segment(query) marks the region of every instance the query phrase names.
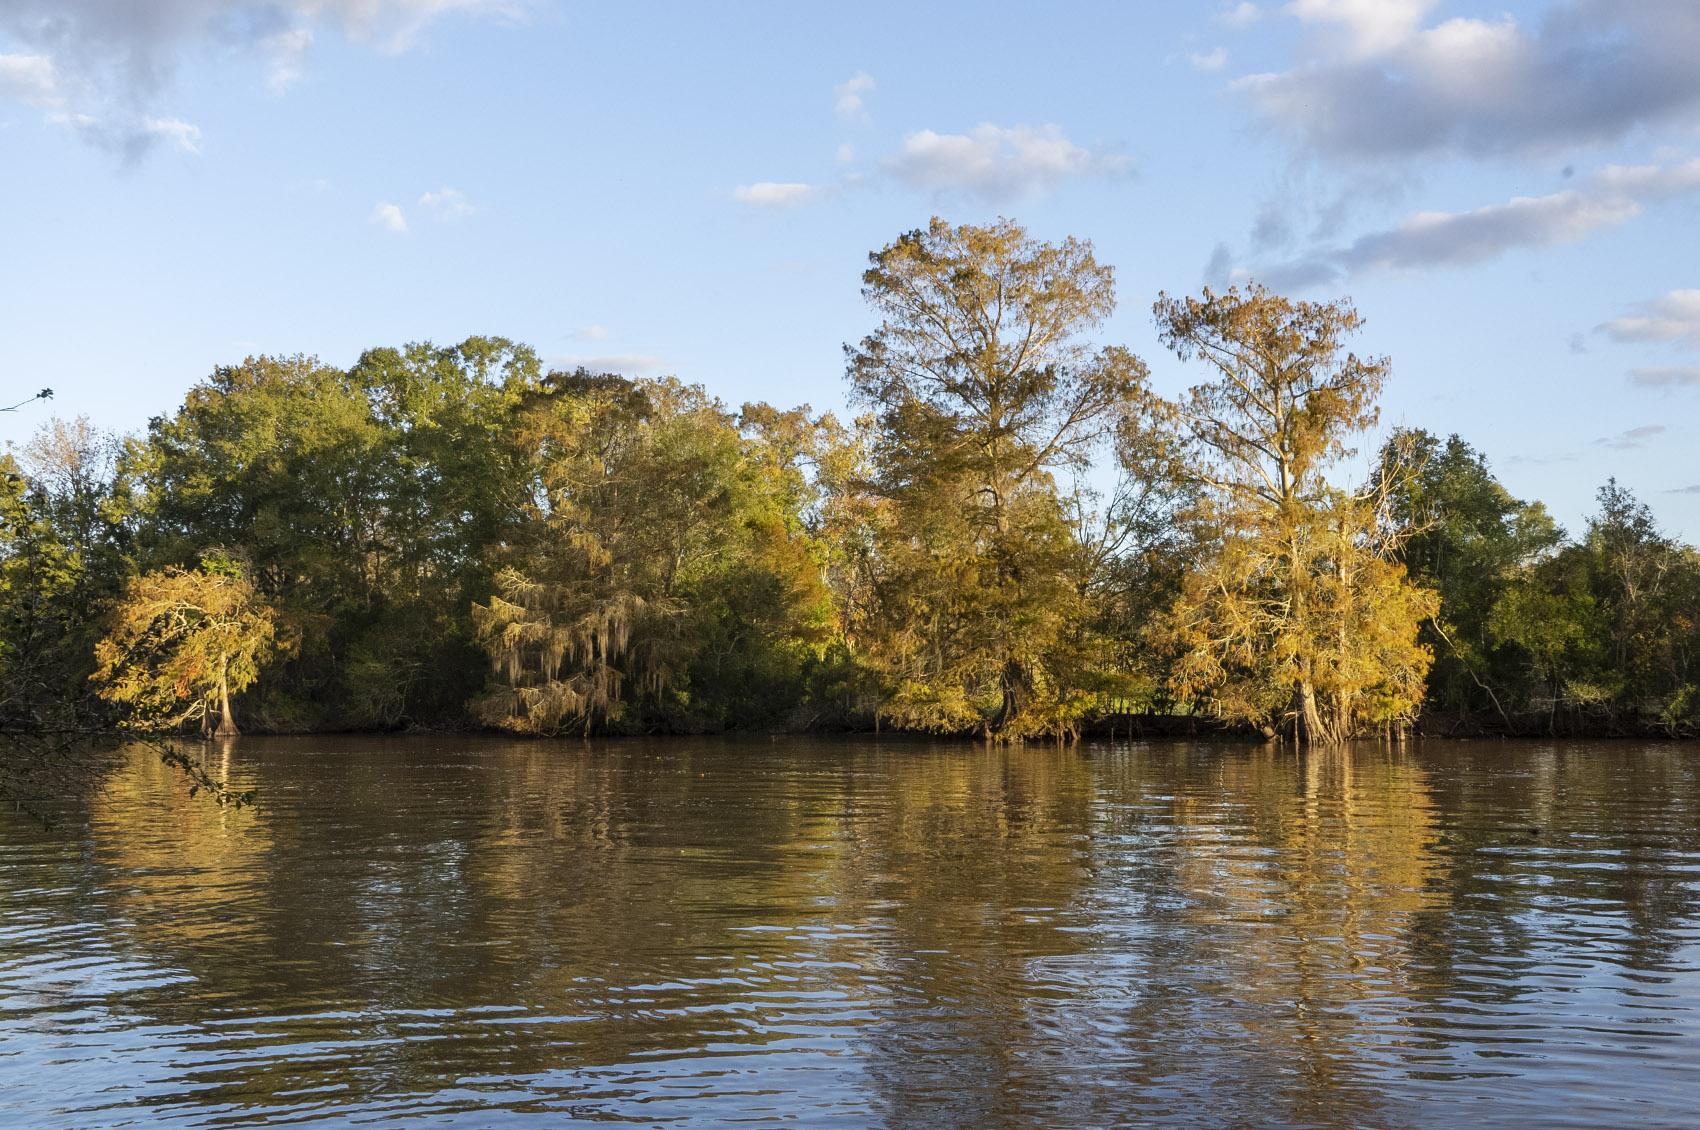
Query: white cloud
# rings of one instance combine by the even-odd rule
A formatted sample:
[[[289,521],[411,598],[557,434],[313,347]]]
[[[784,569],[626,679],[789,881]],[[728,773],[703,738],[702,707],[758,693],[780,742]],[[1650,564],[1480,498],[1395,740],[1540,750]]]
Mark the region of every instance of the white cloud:
[[[1596,230],[1618,226],[1641,214],[1645,206],[1700,191],[1700,157],[1676,166],[1606,167],[1579,188],[1539,197],[1516,197],[1508,202],[1459,213],[1422,212],[1387,230],[1365,234],[1346,247],[1321,251],[1259,273],[1265,281],[1277,287],[1300,288],[1338,280],[1341,276],[1373,269],[1401,270],[1463,266],[1491,260],[1512,249],[1574,243]]]
[[[1422,19],[1435,4],[1435,0],[1294,0],[1285,10],[1302,22],[1335,26],[1344,33],[1344,50],[1353,57],[1367,57],[1382,54],[1409,41],[1420,28]]]
[[[630,353],[600,356],[582,356],[570,354],[555,355],[545,359],[551,368],[568,369],[583,368],[592,372],[610,372],[630,376],[643,376],[661,372],[671,367],[663,359],[647,355]]]
[[[850,121],[868,122],[869,117],[866,111],[863,96],[876,88],[875,80],[864,72],[859,72],[850,79],[834,88],[834,92],[836,96],[835,111],[840,118]]]
[[[427,192],[420,197],[419,206],[439,221],[447,221],[460,218],[475,212],[476,208],[467,202],[463,194],[457,190],[449,187],[445,187],[437,192]]]
[[[0,99],[17,102],[35,109],[53,109],[62,104],[57,73],[51,58],[45,55],[0,54]]]
[[[879,174],[920,190],[961,192],[995,202],[1033,195],[1053,188],[1066,179],[1084,176],[1113,176],[1132,172],[1134,162],[1119,155],[1092,151],[1071,142],[1057,125],[1001,127],[985,122],[966,134],[941,134],[926,129],[907,135],[901,150],[880,160]],[[843,173],[835,183],[819,184],[765,181],[734,187],[731,197],[739,203],[769,209],[798,207],[870,182],[874,178],[864,173]],[[837,159],[841,166],[854,160],[854,150],[848,143],[838,146]]]
[[[1637,449],[1645,446],[1646,441],[1668,430],[1665,425],[1647,425],[1633,428],[1612,437],[1606,437],[1596,440],[1596,444],[1616,450],[1626,450]]]
[[[1221,23],[1236,29],[1248,27],[1261,19],[1263,14],[1260,8],[1249,0],[1244,0],[1230,9],[1219,13],[1215,18]]]
[[[1526,27],[1507,15],[1493,21],[1457,17],[1425,28],[1434,0],[1298,0],[1284,10],[1317,30],[1311,58],[1288,71],[1250,76],[1233,84],[1269,125],[1296,138],[1307,147],[1336,157],[1369,161],[1447,151],[1479,156],[1558,150],[1615,142],[1638,127],[1695,123],[1700,103],[1700,5],[1688,0],[1562,0],[1546,8],[1537,26]]]
[[[168,141],[173,147],[183,152],[197,154],[201,152],[201,132],[198,127],[178,119],[166,119],[146,118],[143,122],[143,127],[149,135]]]
[[[1056,125],[1001,127],[985,122],[966,134],[942,135],[927,129],[908,135],[901,152],[883,162],[887,171],[907,185],[921,189],[961,191],[990,200],[1008,200],[1051,189],[1066,179],[1089,175],[1108,175],[1128,170],[1132,164],[1124,158],[1102,156],[1072,143]]]
[[[1632,383],[1643,387],[1656,388],[1677,388],[1700,387],[1700,366],[1677,366],[1673,367],[1643,367],[1632,370],[1630,375]]]
[[[267,86],[275,93],[281,93],[305,77],[307,57],[313,42],[313,32],[310,28],[296,27],[280,31],[261,40],[258,46],[268,58]]]
[[[800,183],[759,182],[749,185],[737,186],[732,193],[733,199],[740,203],[763,208],[786,208],[800,206],[836,190],[831,186],[817,186]]]
[[[573,331],[569,336],[574,338],[586,340],[605,340],[610,336],[610,332],[607,328],[600,325],[589,325]]]
[[[1700,347],[1700,289],[1671,290],[1664,296],[1640,304],[1642,313],[1623,316],[1595,327],[1617,342],[1674,342],[1688,346]]]
[[[392,232],[403,233],[409,229],[404,215],[400,207],[392,203],[382,202],[375,208],[372,219],[381,226]]]
[[[1206,72],[1212,72],[1220,70],[1227,64],[1227,54],[1224,48],[1218,47],[1206,54],[1198,53],[1189,53],[1188,60],[1195,69]]]

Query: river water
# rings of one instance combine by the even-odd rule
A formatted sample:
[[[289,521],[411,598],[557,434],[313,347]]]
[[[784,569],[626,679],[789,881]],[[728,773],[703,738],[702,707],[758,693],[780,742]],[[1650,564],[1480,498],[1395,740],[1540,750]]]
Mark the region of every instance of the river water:
[[[114,772],[69,825],[0,814],[0,1127],[63,1130],[133,1126],[551,1127],[598,1122],[655,1126],[944,1127],[1700,1127],[1700,749],[1683,745],[1447,743],[1302,756],[1276,748],[1172,742],[1023,748],[785,739],[583,743],[314,738],[241,740],[209,757],[211,769],[261,793],[258,808],[233,813],[192,797],[173,771],[139,753]]]

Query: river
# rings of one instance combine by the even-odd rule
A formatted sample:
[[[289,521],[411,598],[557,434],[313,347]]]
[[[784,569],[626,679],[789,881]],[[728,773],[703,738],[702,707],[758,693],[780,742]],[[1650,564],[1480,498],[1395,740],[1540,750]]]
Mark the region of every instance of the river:
[[[1297,756],[1290,748],[1175,742],[1015,748],[792,738],[581,743],[409,737],[242,739],[208,754],[210,769],[260,793],[257,807],[234,812],[193,797],[173,771],[140,752],[115,769],[70,822],[50,829],[22,814],[0,813],[0,1119],[8,1130],[274,1126],[537,1128],[596,1122],[678,1127],[1700,1127],[1700,748],[1645,743],[1432,743]]]

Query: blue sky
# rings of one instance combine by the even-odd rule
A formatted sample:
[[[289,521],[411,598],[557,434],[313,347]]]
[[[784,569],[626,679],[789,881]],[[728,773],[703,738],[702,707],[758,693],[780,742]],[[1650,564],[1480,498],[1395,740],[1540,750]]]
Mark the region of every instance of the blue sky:
[[[494,333],[532,344],[548,359],[698,380],[725,400],[843,406],[841,346],[872,328],[857,291],[866,253],[936,214],[960,223],[1014,216],[1041,238],[1087,237],[1116,269],[1122,305],[1102,335],[1145,356],[1161,389],[1177,390],[1198,376],[1161,349],[1150,322],[1152,298],[1252,278],[1305,298],[1353,297],[1368,323],[1359,347],[1394,360],[1383,420],[1460,434],[1487,454],[1506,485],[1577,529],[1608,475],[1634,488],[1673,533],[1700,538],[1700,8],[1693,0],[1562,0],[1502,7],[1428,0],[1305,0],[1284,4],[585,4],[541,0],[0,0],[0,376],[17,397],[51,385],[55,403],[0,417],[0,439],[23,441],[48,411],[137,430],[216,366],[255,353],[306,354],[347,365],[366,347]]]

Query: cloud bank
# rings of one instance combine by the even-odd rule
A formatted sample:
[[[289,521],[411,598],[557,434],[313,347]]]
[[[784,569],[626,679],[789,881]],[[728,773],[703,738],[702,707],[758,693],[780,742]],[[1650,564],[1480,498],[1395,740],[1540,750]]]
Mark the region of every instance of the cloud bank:
[[[1297,288],[1329,283],[1369,270],[1403,270],[1460,267],[1492,260],[1514,249],[1574,243],[1597,230],[1619,226],[1641,214],[1646,206],[1700,192],[1700,157],[1675,166],[1609,166],[1594,174],[1581,188],[1538,197],[1516,197],[1508,202],[1456,213],[1434,211],[1419,213],[1389,229],[1368,233],[1345,247],[1324,250],[1259,272],[1266,282],[1281,288]]]
[[[1356,162],[1449,153],[1481,157],[1613,144],[1637,128],[1700,122],[1700,5],[1687,0],[1566,0],[1551,7],[1532,29],[1505,15],[1493,20],[1458,18],[1423,26],[1437,0],[1297,0],[1286,9],[1312,31],[1316,57],[1289,71],[1248,76],[1232,84],[1267,126],[1324,155]]]

